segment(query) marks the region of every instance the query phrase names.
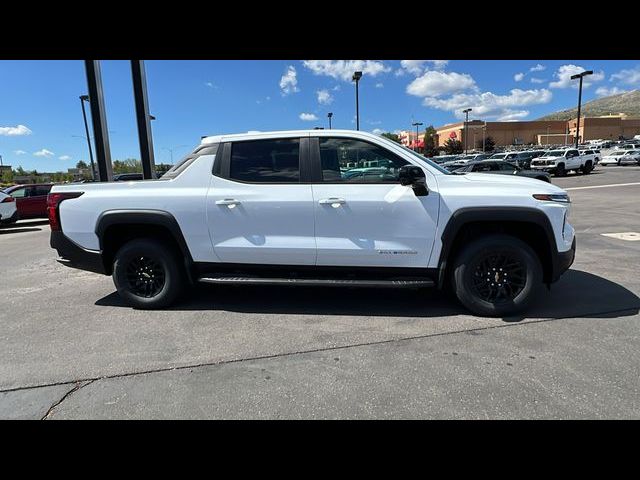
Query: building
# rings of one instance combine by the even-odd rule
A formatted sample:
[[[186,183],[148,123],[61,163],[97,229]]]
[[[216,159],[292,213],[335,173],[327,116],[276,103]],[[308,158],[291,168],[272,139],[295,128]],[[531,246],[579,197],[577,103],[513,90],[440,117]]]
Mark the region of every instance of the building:
[[[412,149],[416,147],[416,131],[401,130],[401,131],[396,132],[399,138],[401,144],[407,147]],[[423,132],[418,132],[418,142],[417,147],[420,149],[424,148],[424,139],[425,131],[421,131]]]
[[[476,120],[469,121],[467,125],[467,149],[472,150],[482,150],[482,138],[491,137],[496,146],[522,145],[533,144],[544,145],[573,144],[576,135],[577,119],[567,121],[559,120],[539,121],[487,122]],[[579,142],[584,142],[597,139],[610,140],[628,139],[640,134],[640,118],[628,118],[623,115],[610,115],[601,117],[581,117],[580,122]],[[443,146],[448,139],[460,140],[465,145],[465,122],[458,122],[437,128],[437,146]]]
[[[482,150],[483,139],[491,137],[496,146],[538,144],[571,143],[570,135],[567,131],[567,121],[534,121],[512,122],[486,122],[478,120],[468,121],[467,127],[468,137],[466,141],[468,150],[478,149]],[[465,122],[460,122],[437,128],[437,146],[443,146],[448,139],[458,140],[465,146]]]

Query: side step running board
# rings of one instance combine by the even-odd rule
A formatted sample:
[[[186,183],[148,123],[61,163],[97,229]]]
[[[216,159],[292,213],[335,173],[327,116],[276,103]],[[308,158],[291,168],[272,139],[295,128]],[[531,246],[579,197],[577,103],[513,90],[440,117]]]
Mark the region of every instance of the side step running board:
[[[431,279],[408,280],[350,279],[320,279],[298,278],[278,278],[227,276],[220,276],[216,277],[205,277],[198,279],[199,282],[215,284],[237,284],[260,285],[293,285],[316,286],[357,287],[367,287],[404,288],[411,287],[415,288],[422,287],[432,287],[436,284]]]

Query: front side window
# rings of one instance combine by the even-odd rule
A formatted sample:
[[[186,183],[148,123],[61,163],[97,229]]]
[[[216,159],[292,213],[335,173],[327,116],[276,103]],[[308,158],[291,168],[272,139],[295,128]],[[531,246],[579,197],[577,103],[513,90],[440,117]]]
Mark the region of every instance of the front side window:
[[[27,196],[26,193],[27,191],[25,187],[22,187],[11,192],[10,195],[14,198],[23,198]]]
[[[234,142],[232,146],[230,164],[230,179],[252,183],[296,183],[300,181],[300,140],[296,139],[274,139],[240,142]]]
[[[397,183],[399,170],[402,166],[409,165],[409,163],[388,150],[374,144],[358,140],[345,138],[319,138],[322,175],[322,181],[329,183]]]

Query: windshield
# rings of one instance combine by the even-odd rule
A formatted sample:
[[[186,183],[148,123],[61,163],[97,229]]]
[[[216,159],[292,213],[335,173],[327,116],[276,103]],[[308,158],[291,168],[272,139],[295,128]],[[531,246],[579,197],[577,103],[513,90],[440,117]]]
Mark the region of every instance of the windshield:
[[[542,156],[547,157],[552,157],[563,156],[565,152],[564,150],[555,150],[547,152]]]
[[[438,171],[444,174],[450,174],[450,172],[436,163],[420,154],[419,154],[405,146],[400,144],[396,144],[406,151],[412,154],[416,158],[432,167]]]

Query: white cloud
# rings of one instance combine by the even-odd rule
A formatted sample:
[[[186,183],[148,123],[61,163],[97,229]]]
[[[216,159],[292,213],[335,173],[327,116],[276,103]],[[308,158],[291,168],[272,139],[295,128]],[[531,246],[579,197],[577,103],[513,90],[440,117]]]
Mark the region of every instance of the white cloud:
[[[26,151],[22,150],[15,150],[14,153],[16,155],[23,155],[27,153]]]
[[[72,159],[72,157],[67,155],[63,155],[59,157],[60,160],[67,161]]]
[[[517,82],[519,82],[523,80],[525,76],[525,74],[523,73],[516,73],[514,76],[514,80]]]
[[[29,135],[33,132],[29,128],[21,124],[14,127],[9,126],[5,127],[0,127],[0,136],[16,136]]]
[[[523,118],[527,117],[529,115],[529,111],[525,110],[515,110],[505,109],[500,115],[496,117],[496,121],[516,121]]]
[[[574,88],[578,88],[579,82],[578,80],[571,80],[571,76],[578,74],[588,69],[586,69],[580,66],[570,64],[560,66],[558,70],[554,73],[554,77],[558,79],[548,85],[551,88],[566,88],[570,87]],[[583,87],[586,88],[596,82],[603,80],[605,76],[603,70],[583,78]]]
[[[530,68],[529,71],[529,72],[533,72],[544,71],[546,68],[547,67],[541,64],[537,64],[536,66]]]
[[[535,77],[531,77],[530,80],[531,83],[538,84],[544,83],[548,80]]]
[[[606,87],[603,86],[596,89],[595,93],[600,97],[604,97],[623,93],[627,92],[627,90],[621,89],[617,87],[610,88]]]
[[[281,78],[279,84],[281,91],[283,96],[300,91],[297,85],[297,74],[296,70],[294,66],[288,66],[287,69]]]
[[[316,75],[324,75],[345,81],[352,81],[352,76],[355,71],[362,71],[364,76],[370,76],[374,77],[383,73],[389,72],[391,68],[385,65],[383,62],[374,60],[305,60],[303,63],[304,67],[310,70]]]
[[[317,96],[317,100],[319,104],[326,105],[330,105],[333,101],[333,97],[327,89],[323,89],[316,92]]]
[[[385,85],[381,82],[379,82],[375,84],[375,88],[383,88],[384,86]]]
[[[421,76],[415,79],[407,86],[406,91],[408,94],[425,97],[435,97],[454,92],[476,87],[475,82],[471,76],[467,74],[461,74],[454,72],[427,71]]]
[[[52,152],[44,148],[32,154],[35,156],[42,157],[49,157],[55,155],[54,152]]]
[[[611,75],[610,80],[612,81],[617,80],[624,84],[629,85],[640,85],[640,65],[632,69],[624,69],[617,73]]]
[[[395,71],[395,75],[400,76],[409,73],[415,76],[420,76],[423,72],[432,68],[436,70],[443,70],[448,64],[449,60],[400,60],[401,68]]]
[[[546,89],[532,90],[513,89],[506,95],[498,95],[491,92],[475,93],[458,93],[443,99],[428,97],[423,100],[423,105],[441,110],[453,112],[456,117],[463,118],[462,109],[471,108],[473,117],[492,118],[502,118],[506,119],[523,118],[529,114],[524,110],[515,110],[515,108],[531,105],[549,103],[552,98],[552,92]]]
[[[300,119],[304,121],[314,121],[318,120],[318,118],[315,114],[311,113],[301,113],[299,116]]]
[[[378,135],[382,135],[380,134],[384,133],[384,130],[377,128],[373,130],[372,129],[372,133]]]
[[[217,90],[220,88],[212,82],[208,81],[210,82],[205,82],[205,86],[212,89]]]

